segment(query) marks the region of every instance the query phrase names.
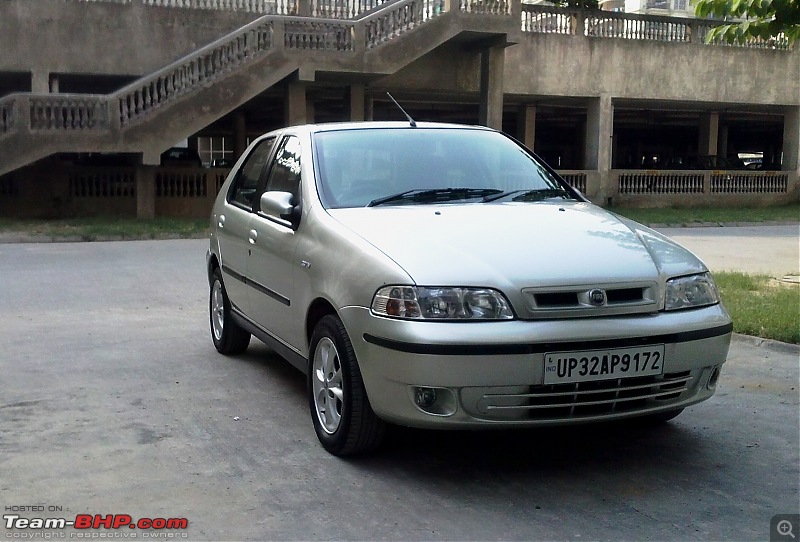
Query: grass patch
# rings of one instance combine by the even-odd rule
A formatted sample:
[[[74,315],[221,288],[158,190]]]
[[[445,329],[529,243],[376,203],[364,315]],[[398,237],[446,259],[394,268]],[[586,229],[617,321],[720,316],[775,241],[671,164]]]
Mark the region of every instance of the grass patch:
[[[94,217],[57,220],[30,220],[0,219],[0,233],[19,234],[57,238],[76,238],[86,241],[101,239],[152,239],[162,237],[197,237],[208,233],[209,223],[208,219],[159,218],[151,220],[129,219],[120,219],[108,217]]]
[[[764,207],[728,207],[724,208],[712,207],[680,208],[636,208],[616,207],[609,209],[616,213],[646,225],[655,224],[688,225],[702,223],[729,223],[750,222],[754,223],[778,221],[800,221],[800,203],[793,203],[788,205]]]
[[[800,284],[782,282],[765,275],[751,275],[739,272],[718,272],[714,275],[723,303],[732,316],[735,332],[800,345]]]

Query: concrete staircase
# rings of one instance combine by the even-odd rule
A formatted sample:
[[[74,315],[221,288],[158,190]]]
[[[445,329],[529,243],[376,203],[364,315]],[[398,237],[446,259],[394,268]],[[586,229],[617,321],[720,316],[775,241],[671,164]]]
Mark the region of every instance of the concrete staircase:
[[[452,6],[449,0],[402,0],[389,3],[359,18],[343,20],[308,17],[264,16],[183,58],[109,95],[59,94],[13,94],[0,99],[0,176],[57,152],[119,152],[142,153],[146,163],[153,163],[163,151],[177,141],[189,137],[293,73],[298,71],[301,79],[313,80],[318,70],[379,76],[393,73],[451,39],[481,43],[513,42],[513,38],[520,30],[520,0],[457,0]]]

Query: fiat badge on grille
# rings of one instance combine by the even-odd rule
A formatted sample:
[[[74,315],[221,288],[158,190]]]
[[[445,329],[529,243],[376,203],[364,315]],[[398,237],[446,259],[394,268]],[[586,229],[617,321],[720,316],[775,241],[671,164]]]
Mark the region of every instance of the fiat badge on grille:
[[[597,306],[603,306],[606,302],[606,292],[601,289],[594,289],[589,292],[589,300],[591,304]]]

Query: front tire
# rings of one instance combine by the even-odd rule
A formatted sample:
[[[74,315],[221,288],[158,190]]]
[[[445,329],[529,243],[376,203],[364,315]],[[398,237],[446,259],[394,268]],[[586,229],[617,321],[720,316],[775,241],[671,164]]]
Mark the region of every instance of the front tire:
[[[232,318],[231,311],[231,305],[225,290],[220,269],[216,268],[213,272],[210,290],[209,307],[210,324],[212,340],[217,351],[225,355],[233,355],[242,353],[247,349],[251,337],[250,333],[241,328]]]
[[[316,434],[323,447],[331,454],[341,456],[367,452],[376,449],[382,441],[385,434],[386,425],[374,412],[370,406],[352,344],[342,322],[337,316],[329,315],[322,318],[315,328],[311,338],[308,381],[309,405]]]

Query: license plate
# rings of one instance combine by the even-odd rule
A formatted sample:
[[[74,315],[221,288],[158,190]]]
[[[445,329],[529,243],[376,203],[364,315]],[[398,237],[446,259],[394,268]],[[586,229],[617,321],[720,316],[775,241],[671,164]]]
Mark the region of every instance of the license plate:
[[[664,344],[643,347],[623,348],[600,350],[546,353],[544,357],[544,384],[553,384],[583,382],[644,376],[658,375],[663,374]]]

